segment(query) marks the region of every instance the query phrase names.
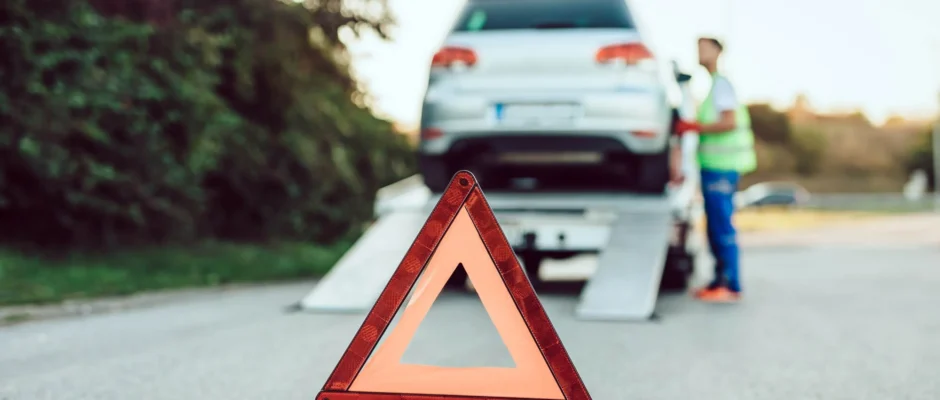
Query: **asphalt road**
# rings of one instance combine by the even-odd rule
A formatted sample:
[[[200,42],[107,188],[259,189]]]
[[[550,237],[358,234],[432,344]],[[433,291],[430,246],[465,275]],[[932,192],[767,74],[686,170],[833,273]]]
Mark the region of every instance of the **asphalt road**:
[[[644,324],[585,323],[572,319],[576,298],[564,294],[544,295],[546,308],[593,397],[600,400],[659,399],[733,400],[810,399],[893,400],[940,399],[940,246],[929,249],[817,249],[797,247],[747,250],[745,257],[746,300],[738,306],[701,305],[684,296],[668,296],[659,301],[660,322]],[[287,314],[282,308],[303,296],[310,286],[296,284],[193,296],[180,301],[113,314],[33,322],[0,329],[0,400],[84,399],[119,400],[313,399],[360,323],[362,316]],[[450,365],[505,365],[508,358],[481,306],[474,297],[451,295],[439,300],[420,329],[403,361]]]

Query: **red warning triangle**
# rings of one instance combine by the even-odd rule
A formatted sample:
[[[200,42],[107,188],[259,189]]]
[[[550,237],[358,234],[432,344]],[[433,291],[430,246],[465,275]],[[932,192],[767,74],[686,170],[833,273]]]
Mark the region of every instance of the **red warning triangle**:
[[[590,396],[554,329],[523,269],[518,262],[472,174],[465,170],[456,174],[407,253],[318,395],[316,400],[430,400],[434,399],[461,400],[483,399],[492,400],[535,399],[542,400],[589,400]],[[410,364],[402,364],[400,360],[417,329],[458,264],[462,264],[515,363],[515,368],[483,367],[457,368]],[[398,323],[378,349],[377,345],[409,293],[413,293]]]

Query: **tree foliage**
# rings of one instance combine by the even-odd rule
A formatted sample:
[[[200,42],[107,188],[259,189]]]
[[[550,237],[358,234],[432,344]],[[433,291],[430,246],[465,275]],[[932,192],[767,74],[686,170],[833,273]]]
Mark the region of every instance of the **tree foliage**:
[[[770,179],[803,177],[808,178],[829,177],[832,181],[849,180],[866,181],[876,177],[903,180],[903,166],[920,157],[908,149],[909,134],[875,126],[862,114],[856,113],[845,115],[810,115],[791,119],[788,112],[778,111],[766,104],[753,104],[748,106],[752,119],[752,128],[757,139],[759,162],[757,174]]]
[[[384,28],[388,17],[358,16],[330,1],[299,4],[274,0],[190,1],[129,0],[125,1],[8,0],[0,8],[0,158],[0,240],[54,248],[101,247],[188,241],[206,238],[253,241],[284,238],[330,242],[369,218],[375,189],[410,173],[413,169],[410,145],[385,122],[351,100],[359,92],[342,59],[336,32],[343,26]],[[322,31],[332,41],[320,46],[310,39],[312,30]]]
[[[790,135],[792,140],[789,146],[792,154],[796,155],[794,168],[796,173],[802,176],[813,176],[821,171],[828,144],[826,136],[818,128],[812,127],[797,127]]]
[[[791,143],[791,128],[789,119],[786,114],[774,109],[768,104],[753,104],[748,106],[751,117],[752,128],[757,138],[766,143],[776,145]]]
[[[929,127],[921,136],[911,150],[909,159],[905,166],[906,172],[909,174],[917,170],[921,170],[925,172],[928,178],[928,184],[929,190],[935,190],[934,186],[936,181],[935,178],[934,156],[933,147],[933,127]]]

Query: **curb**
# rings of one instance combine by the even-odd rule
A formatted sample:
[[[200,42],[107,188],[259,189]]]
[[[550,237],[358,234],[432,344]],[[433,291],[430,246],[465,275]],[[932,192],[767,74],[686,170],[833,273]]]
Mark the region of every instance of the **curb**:
[[[0,328],[26,323],[52,319],[107,314],[180,302],[238,290],[276,286],[279,284],[234,284],[205,288],[198,288],[176,289],[142,292],[131,295],[79,300],[69,300],[59,303],[39,305],[0,306]]]

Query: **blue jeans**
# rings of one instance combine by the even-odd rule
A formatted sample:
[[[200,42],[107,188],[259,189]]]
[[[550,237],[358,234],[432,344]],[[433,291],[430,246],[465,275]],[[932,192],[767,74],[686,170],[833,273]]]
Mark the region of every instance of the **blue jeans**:
[[[711,251],[716,261],[715,270],[715,276],[709,287],[724,286],[733,291],[741,291],[739,276],[739,250],[736,234],[736,230],[733,224],[732,217],[735,209],[733,201],[734,195],[738,188],[740,174],[734,171],[703,170],[701,172],[701,181],[707,225],[707,235]]]

